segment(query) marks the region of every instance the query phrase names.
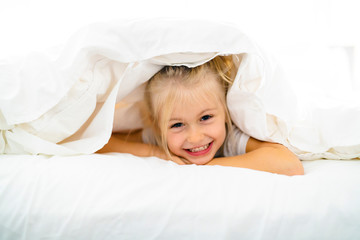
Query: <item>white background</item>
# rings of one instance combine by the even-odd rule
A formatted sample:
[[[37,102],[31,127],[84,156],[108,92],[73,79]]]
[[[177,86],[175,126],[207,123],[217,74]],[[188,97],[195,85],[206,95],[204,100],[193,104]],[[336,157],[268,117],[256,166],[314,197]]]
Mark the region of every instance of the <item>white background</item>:
[[[41,50],[63,43],[79,28],[90,23],[115,19],[131,19],[161,17],[189,18],[194,19],[199,18],[232,23],[237,25],[264,48],[272,53],[281,61],[296,92],[306,101],[313,101],[316,95],[318,104],[324,104],[360,101],[356,94],[360,88],[360,7],[356,0],[201,0],[101,0],[62,0],[58,1],[44,0],[0,0],[0,60],[12,55],[24,54],[30,51]]]

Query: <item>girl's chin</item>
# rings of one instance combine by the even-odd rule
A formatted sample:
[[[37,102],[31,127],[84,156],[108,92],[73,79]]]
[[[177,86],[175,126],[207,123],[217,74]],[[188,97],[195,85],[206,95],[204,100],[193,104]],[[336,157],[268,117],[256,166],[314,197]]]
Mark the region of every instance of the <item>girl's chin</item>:
[[[207,155],[209,156],[204,156],[200,158],[193,158],[189,157],[185,158],[186,160],[192,164],[200,165],[204,165],[211,161],[214,157],[215,156],[209,155],[211,156]]]
[[[213,159],[209,159],[205,160],[187,160],[193,164],[200,165],[204,165],[211,161]]]

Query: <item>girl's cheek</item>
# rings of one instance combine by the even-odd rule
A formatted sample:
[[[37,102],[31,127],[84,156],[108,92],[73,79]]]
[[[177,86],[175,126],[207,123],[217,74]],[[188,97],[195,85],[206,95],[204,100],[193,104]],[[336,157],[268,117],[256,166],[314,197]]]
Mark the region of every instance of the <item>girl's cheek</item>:
[[[178,138],[177,134],[172,133],[168,135],[168,143],[167,143],[170,149],[171,148],[175,148],[173,147],[178,145]]]

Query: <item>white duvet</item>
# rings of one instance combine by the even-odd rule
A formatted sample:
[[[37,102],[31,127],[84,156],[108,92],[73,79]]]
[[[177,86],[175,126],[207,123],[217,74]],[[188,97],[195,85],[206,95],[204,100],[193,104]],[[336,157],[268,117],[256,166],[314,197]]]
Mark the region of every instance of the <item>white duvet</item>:
[[[243,131],[251,136],[262,140],[279,142],[287,146],[302,159],[316,159],[320,158],[347,159],[360,157],[360,116],[359,103],[350,106],[327,109],[306,109],[306,115],[298,106],[296,97],[287,83],[288,76],[283,76],[279,65],[236,27],[212,22],[194,21],[147,20],[143,21],[98,23],[83,28],[55,53],[51,51],[31,54],[22,58],[4,59],[0,62],[0,153],[23,153],[57,155],[90,154],[101,148],[107,141],[111,132],[140,126],[136,104],[141,98],[142,85],[165,64],[196,66],[203,63],[218,55],[232,54],[239,67],[235,82],[228,95],[228,104],[234,123]]]
[[[7,240],[105,240],[178,240],[191,239],[206,240],[210,239],[219,240],[276,240],[355,240],[360,238],[360,161],[351,161],[321,160],[304,162],[305,175],[291,177],[252,170],[232,167],[187,165],[182,166],[155,158],[141,158],[126,154],[118,154],[112,153],[75,156],[62,156],[0,155],[0,240]]]

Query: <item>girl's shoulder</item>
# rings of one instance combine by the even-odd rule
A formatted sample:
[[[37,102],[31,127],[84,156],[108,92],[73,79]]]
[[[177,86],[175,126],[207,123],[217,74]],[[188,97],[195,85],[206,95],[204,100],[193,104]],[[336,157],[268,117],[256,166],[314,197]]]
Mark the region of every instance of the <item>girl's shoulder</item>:
[[[232,130],[228,132],[228,135],[224,144],[224,156],[232,156],[241,155],[246,153],[246,146],[250,136],[241,131],[239,128],[234,125],[232,125]]]
[[[154,134],[152,129],[150,128],[144,128],[142,131],[142,142],[148,144],[156,145],[156,141],[155,134]]]

